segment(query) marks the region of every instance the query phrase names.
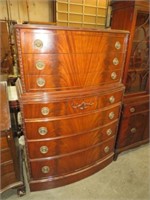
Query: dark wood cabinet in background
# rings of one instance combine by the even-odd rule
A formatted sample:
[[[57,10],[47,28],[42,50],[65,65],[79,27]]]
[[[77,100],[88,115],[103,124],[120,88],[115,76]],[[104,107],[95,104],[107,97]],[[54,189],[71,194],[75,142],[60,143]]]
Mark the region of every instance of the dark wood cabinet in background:
[[[124,87],[121,83],[122,75],[126,53],[128,35],[128,31],[115,31],[67,28],[54,26],[40,26],[18,25],[16,28],[16,34],[22,85],[23,92],[20,97],[21,110],[24,124],[24,132],[25,134],[30,178],[29,182],[31,191],[47,189],[64,185],[74,182],[90,175],[100,170],[112,162],[114,155],[114,148],[120,115]]]
[[[7,83],[8,82],[4,81],[0,83],[0,92],[1,96],[0,101],[1,102],[0,109],[0,155],[1,153],[0,166],[1,177],[0,186],[0,194],[11,188],[16,188],[18,189],[18,193],[21,197],[24,194],[25,190],[22,168],[22,160],[19,145],[18,140],[14,138],[14,136],[13,132],[11,128],[11,119],[10,114],[8,97],[7,90]]]
[[[123,77],[123,82],[126,88],[125,91],[124,101],[122,112],[121,121],[119,127],[119,131],[117,140],[116,145],[116,158],[118,153],[131,148],[136,147],[149,141],[149,1],[140,1],[137,0],[133,1],[112,1],[112,15],[111,28],[114,29],[126,30],[130,31],[130,35],[128,44],[128,48]]]

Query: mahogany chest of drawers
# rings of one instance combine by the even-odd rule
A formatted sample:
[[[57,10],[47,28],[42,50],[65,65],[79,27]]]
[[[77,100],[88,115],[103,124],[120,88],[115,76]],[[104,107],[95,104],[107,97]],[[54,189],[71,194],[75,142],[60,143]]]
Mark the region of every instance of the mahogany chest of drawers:
[[[108,165],[113,160],[116,135],[122,102],[124,87],[121,83],[122,73],[125,59],[128,36],[128,32],[122,31],[114,31],[65,28],[49,26],[38,26],[16,25],[16,35],[23,91],[20,98],[21,108],[24,125],[24,130],[26,141],[26,146],[30,176],[29,182],[31,191],[46,189],[61,186],[79,180],[96,172]]]

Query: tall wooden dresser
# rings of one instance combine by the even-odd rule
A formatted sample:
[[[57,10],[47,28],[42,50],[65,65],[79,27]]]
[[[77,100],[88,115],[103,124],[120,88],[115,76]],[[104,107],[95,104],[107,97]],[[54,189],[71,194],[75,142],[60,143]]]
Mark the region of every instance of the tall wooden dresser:
[[[111,25],[112,29],[128,30],[130,33],[128,48],[123,77],[123,82],[126,87],[125,94],[123,102],[123,107],[120,125],[119,128],[119,132],[116,145],[116,158],[119,153],[128,149],[147,143],[149,140],[149,77],[149,1],[144,0],[142,1],[112,1],[112,20]]]
[[[53,26],[16,25],[16,35],[21,75],[23,92],[20,98],[21,108],[24,125],[24,130],[26,141],[26,146],[30,178],[29,182],[31,191],[46,189],[65,185],[81,179],[90,175],[100,170],[112,162],[114,154],[114,147],[122,102],[124,87],[121,83],[121,78],[125,59],[128,36],[128,31],[113,31],[85,29],[77,29]]]

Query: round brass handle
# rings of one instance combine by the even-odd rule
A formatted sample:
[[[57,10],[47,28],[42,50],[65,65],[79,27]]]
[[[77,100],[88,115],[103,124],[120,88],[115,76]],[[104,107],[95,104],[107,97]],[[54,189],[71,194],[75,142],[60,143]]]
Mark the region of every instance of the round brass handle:
[[[43,173],[48,173],[50,170],[49,166],[43,166],[41,170],[42,170]]]
[[[109,119],[113,119],[115,115],[114,112],[110,112],[109,115]]]
[[[37,80],[37,84],[39,87],[43,87],[45,84],[45,79],[42,78],[38,78]]]
[[[41,110],[42,115],[48,115],[50,111],[48,107],[42,107]]]
[[[44,47],[43,46],[43,42],[39,39],[36,39],[34,42],[34,47],[39,49],[40,48]]]
[[[131,130],[131,133],[136,133],[137,129],[136,131],[136,128],[131,128],[130,132]]]
[[[42,154],[46,154],[48,151],[48,147],[46,146],[42,146],[40,147],[40,151]]]
[[[109,137],[112,133],[112,130],[110,129],[109,128],[106,132]]]
[[[39,70],[43,70],[45,67],[45,63],[42,61],[37,61],[35,66],[37,66],[35,67]]]
[[[119,63],[119,62],[118,58],[114,58],[113,60],[113,64],[116,65],[120,64]]]
[[[130,110],[131,113],[135,112],[135,108],[133,107],[131,107]]]
[[[113,96],[112,95],[109,99],[110,104],[111,103],[114,103],[115,101],[115,97]]]
[[[48,131],[46,127],[41,127],[38,129],[38,133],[43,136],[44,135],[46,135]]]
[[[116,72],[113,72],[111,73],[111,77],[114,81],[117,77],[117,76]]]
[[[121,45],[119,41],[118,40],[115,44],[115,48],[119,50],[121,47]]]
[[[104,152],[107,153],[108,153],[110,149],[107,145],[104,149]]]

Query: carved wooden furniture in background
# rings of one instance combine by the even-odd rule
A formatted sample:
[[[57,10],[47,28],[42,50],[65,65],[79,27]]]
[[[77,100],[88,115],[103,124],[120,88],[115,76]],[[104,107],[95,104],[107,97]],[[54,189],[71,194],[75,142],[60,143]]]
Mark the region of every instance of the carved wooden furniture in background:
[[[122,102],[122,98],[124,87],[121,83],[121,78],[126,52],[126,48],[128,36],[128,32],[120,31],[114,31],[82,29],[73,29],[49,26],[18,25],[16,28],[16,34],[23,92],[20,98],[21,109],[24,123],[24,131],[26,139],[26,143],[30,178],[29,182],[31,191],[46,189],[61,186],[79,180],[96,172],[108,165],[113,160],[116,135]]]
[[[1,117],[0,118],[0,145],[1,160],[0,164],[1,178],[0,193],[2,193],[7,190],[11,188],[18,188],[18,194],[22,196],[24,189],[23,178],[21,172],[21,166],[19,163],[19,154],[18,147],[15,145],[17,144],[14,139],[12,130],[11,129],[11,122],[10,115],[8,98],[7,93],[7,82],[0,82],[1,103],[0,110]]]
[[[117,142],[116,145],[116,155],[123,151],[131,148],[136,147],[149,141],[149,1],[114,1],[112,4],[112,19],[111,26],[113,29],[128,30],[130,31],[130,35],[128,47],[127,55],[123,77],[123,83],[125,84],[126,88],[125,92],[124,103]]]

